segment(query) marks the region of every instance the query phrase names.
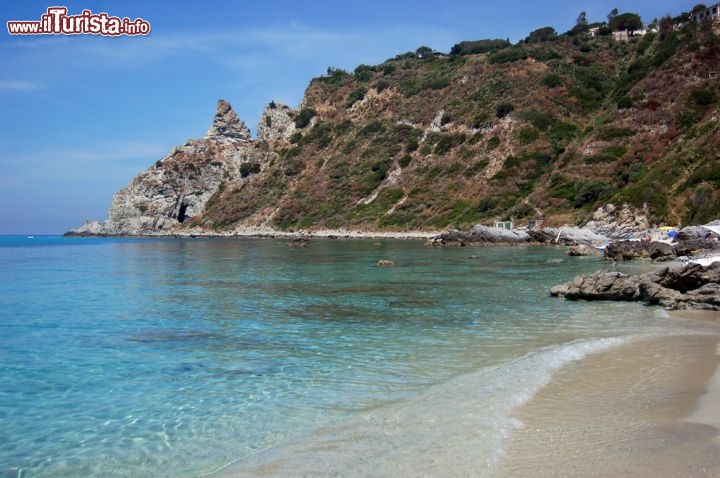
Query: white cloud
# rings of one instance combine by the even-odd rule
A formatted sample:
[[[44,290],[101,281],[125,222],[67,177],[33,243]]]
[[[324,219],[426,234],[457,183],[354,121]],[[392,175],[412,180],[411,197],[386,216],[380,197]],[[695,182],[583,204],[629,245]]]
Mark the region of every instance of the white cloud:
[[[129,178],[148,167],[156,160],[160,159],[170,152],[166,145],[136,142],[127,143],[111,143],[86,149],[69,149],[61,150],[51,149],[27,153],[21,155],[11,156],[3,161],[8,172],[8,180],[20,178],[33,178],[39,180],[63,180],[76,181],[83,178],[94,177],[100,177],[108,179],[122,177]]]
[[[23,92],[29,92],[38,90],[41,88],[39,83],[29,81],[9,80],[0,80],[0,91]]]

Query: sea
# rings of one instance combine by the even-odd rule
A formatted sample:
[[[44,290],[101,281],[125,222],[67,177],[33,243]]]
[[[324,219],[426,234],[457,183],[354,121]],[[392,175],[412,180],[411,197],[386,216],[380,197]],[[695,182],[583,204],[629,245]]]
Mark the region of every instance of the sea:
[[[632,273],[649,267],[647,263],[608,264],[595,257],[566,257],[562,248],[544,247],[433,248],[418,240],[313,239],[307,248],[287,247],[287,238],[68,238],[57,236],[0,236],[0,477],[178,477],[231,476],[248,463],[260,464],[320,435],[338,471],[357,444],[385,451],[376,460],[399,460],[407,443],[428,445],[426,455],[456,427],[472,426],[473,453],[490,477],[494,465],[503,457],[503,442],[524,424],[512,412],[529,401],[566,366],[634,341],[677,335],[707,333],[708,324],[677,320],[660,308],[631,303],[572,302],[549,297],[549,287],[604,267]],[[393,260],[395,267],[376,267],[380,259]]]

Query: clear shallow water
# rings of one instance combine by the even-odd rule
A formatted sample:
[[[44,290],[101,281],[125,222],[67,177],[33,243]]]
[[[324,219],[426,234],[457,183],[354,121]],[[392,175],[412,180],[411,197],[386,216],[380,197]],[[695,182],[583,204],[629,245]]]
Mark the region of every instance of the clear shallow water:
[[[363,413],[428,396],[463,377],[471,377],[474,389],[487,387],[483,400],[488,426],[499,428],[508,409],[532,396],[563,364],[639,335],[671,333],[680,326],[661,311],[636,305],[571,303],[547,297],[548,287],[602,266],[597,259],[567,258],[558,265],[547,260],[563,257],[563,250],[534,248],[433,249],[413,241],[375,241],[317,240],[307,249],[286,248],[283,241],[261,239],[87,239],[0,237],[0,476],[198,476],[322,426],[346,420]],[[382,257],[394,260],[398,267],[387,269],[374,267]]]

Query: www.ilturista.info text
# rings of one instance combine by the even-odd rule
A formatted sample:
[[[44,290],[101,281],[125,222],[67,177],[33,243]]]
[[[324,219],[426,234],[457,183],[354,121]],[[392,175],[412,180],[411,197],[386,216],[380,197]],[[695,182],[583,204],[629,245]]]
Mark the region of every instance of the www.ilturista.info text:
[[[50,7],[41,17],[40,21],[7,21],[8,32],[12,35],[24,35],[63,34],[67,35],[84,34],[115,36],[126,35],[147,35],[150,31],[150,24],[141,18],[133,20],[111,16],[106,13],[93,14],[90,10],[84,10],[80,15],[67,15],[67,7]]]

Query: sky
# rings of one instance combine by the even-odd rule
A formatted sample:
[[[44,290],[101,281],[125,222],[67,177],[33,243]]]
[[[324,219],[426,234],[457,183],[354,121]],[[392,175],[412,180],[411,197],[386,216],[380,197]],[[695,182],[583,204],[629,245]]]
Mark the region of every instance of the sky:
[[[189,139],[203,136],[212,122],[217,99],[227,99],[254,134],[263,109],[272,99],[296,108],[311,78],[322,75],[329,66],[353,71],[358,64],[377,64],[423,45],[446,52],[459,41],[492,38],[520,40],[539,27],[551,26],[561,33],[573,27],[580,12],[585,11],[590,22],[603,21],[611,10],[639,13],[644,21],[693,9],[697,1],[669,0],[468,0],[444,2],[383,0],[259,1],[208,0],[201,2],[127,0],[121,1],[70,1],[2,0],[0,10],[0,234],[61,234],[88,219],[105,220],[114,193],[129,183],[134,176]],[[7,21],[40,20],[50,6],[66,6],[70,15],[79,15],[84,10],[132,20],[143,18],[152,28],[147,36],[53,35],[9,35]]]

